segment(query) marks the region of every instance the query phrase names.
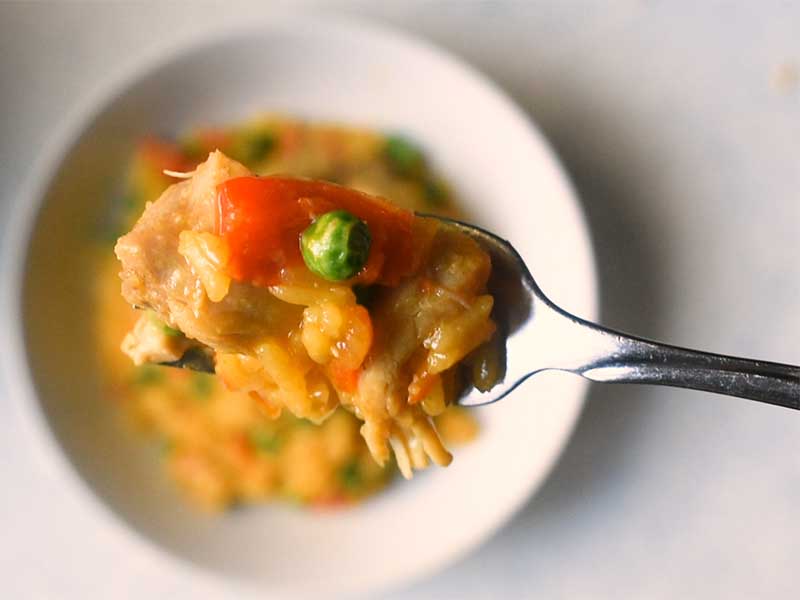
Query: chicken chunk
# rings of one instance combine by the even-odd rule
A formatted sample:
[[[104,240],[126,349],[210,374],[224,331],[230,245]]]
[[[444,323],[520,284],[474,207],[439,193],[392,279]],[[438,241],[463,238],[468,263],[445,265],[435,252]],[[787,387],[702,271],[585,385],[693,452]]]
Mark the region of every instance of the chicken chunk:
[[[216,187],[230,178],[251,174],[244,166],[219,152],[212,152],[206,162],[199,165],[191,179],[170,186],[157,201],[150,203],[132,231],[119,239],[114,251],[122,264],[122,295],[134,306],[152,309],[171,327],[178,329],[188,337],[219,350],[245,352],[263,331],[274,331],[292,317],[301,318],[302,308],[279,301],[267,289],[244,282],[230,282],[228,292],[217,303],[210,299],[203,281],[205,274],[196,260],[187,260],[183,232],[210,233],[214,231]],[[215,260],[213,250],[206,248],[207,260]]]

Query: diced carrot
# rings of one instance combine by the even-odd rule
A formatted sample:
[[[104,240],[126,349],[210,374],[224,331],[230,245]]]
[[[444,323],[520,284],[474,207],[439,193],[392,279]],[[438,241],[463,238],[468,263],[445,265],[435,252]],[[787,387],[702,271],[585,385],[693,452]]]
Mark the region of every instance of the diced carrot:
[[[343,494],[333,494],[333,495],[316,498],[311,501],[311,504],[314,508],[322,510],[339,508],[351,504],[353,501]]]
[[[356,392],[358,388],[358,383],[361,371],[360,367],[355,369],[342,367],[339,361],[335,360],[329,364],[328,368],[329,376],[336,388],[340,390],[351,394]]]

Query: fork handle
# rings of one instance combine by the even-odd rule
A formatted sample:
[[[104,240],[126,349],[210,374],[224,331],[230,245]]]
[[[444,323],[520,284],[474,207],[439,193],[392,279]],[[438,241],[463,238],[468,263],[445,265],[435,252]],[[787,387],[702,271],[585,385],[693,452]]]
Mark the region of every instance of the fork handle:
[[[793,409],[800,410],[800,367],[785,364],[721,355],[659,343],[617,332],[567,314],[561,313],[572,321],[572,325],[585,328],[584,334],[595,338],[596,346],[611,350],[569,370],[596,382],[654,384],[699,390],[740,397]]]

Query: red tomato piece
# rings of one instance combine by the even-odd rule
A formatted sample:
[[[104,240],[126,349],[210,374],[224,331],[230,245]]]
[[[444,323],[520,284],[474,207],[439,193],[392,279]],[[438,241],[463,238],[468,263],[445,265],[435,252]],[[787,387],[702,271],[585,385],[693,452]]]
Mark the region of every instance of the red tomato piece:
[[[372,243],[366,267],[349,283],[397,285],[402,278],[411,274],[418,267],[419,259],[414,237],[414,213],[393,206],[384,200],[332,183],[303,179],[274,177],[242,177],[229,180],[218,186],[217,207],[217,233],[226,240],[230,248],[229,273],[234,279],[264,286],[280,284],[286,269],[304,268],[299,242],[302,231],[318,216],[335,209],[344,209],[365,221],[371,231]]]

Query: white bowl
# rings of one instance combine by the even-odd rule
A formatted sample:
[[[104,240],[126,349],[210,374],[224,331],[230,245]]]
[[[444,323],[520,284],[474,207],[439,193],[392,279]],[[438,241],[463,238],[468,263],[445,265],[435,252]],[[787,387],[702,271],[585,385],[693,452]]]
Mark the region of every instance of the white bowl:
[[[98,527],[113,527],[103,504],[140,536],[129,536],[135,552],[157,559],[165,568],[217,588],[243,581],[274,593],[299,594],[361,592],[407,582],[442,567],[477,546],[514,514],[544,479],[567,440],[581,406],[586,385],[570,376],[539,376],[499,404],[477,410],[484,429],[477,443],[459,450],[451,468],[430,470],[358,507],[334,513],[305,512],[275,505],[236,511],[220,518],[205,517],[184,506],[141,443],[118,424],[113,404],[99,394],[89,323],[92,310],[87,240],[93,225],[119,182],[131,143],[144,132],[175,132],[195,124],[228,122],[268,110],[402,131],[421,141],[477,222],[513,241],[542,286],[557,302],[587,318],[596,317],[596,289],[589,238],[582,213],[561,167],[539,132],[504,94],[478,73],[430,45],[390,31],[350,21],[287,18],[172,45],[111,84],[74,119],[34,170],[28,193],[21,198],[5,251],[4,358],[7,378],[37,440],[62,477],[65,491],[89,499],[80,489],[86,485],[103,503],[94,502]]]

